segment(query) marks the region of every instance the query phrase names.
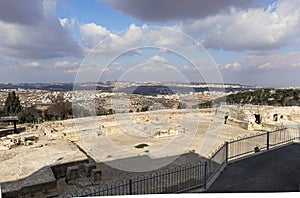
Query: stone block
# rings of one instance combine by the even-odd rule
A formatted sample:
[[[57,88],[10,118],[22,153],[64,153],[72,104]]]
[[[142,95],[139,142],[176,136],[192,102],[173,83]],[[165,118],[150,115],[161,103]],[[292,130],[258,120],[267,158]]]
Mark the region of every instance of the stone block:
[[[85,164],[83,165],[86,176],[89,177],[91,176],[91,173],[92,169],[96,169],[96,165],[94,164],[93,164],[87,163],[89,164]]]
[[[67,168],[66,173],[66,182],[68,183],[73,180],[77,179],[79,174],[79,167],[77,166],[71,166]]]
[[[100,169],[92,169],[91,172],[91,179],[93,183],[97,183],[101,182],[102,178],[102,173]]]

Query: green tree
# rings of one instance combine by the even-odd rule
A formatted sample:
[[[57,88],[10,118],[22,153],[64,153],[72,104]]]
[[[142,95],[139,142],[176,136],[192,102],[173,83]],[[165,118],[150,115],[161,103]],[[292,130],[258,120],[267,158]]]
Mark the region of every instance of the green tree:
[[[9,116],[12,115],[16,115],[21,112],[22,108],[20,101],[19,96],[16,95],[15,91],[11,91],[13,92],[9,92],[7,97],[5,101],[5,115]]]
[[[5,107],[3,106],[4,107],[0,107],[0,117],[5,116]]]
[[[48,122],[49,120],[54,121],[55,119],[55,117],[53,113],[48,109],[47,109],[43,111],[43,116],[42,114],[43,119],[47,120]]]
[[[44,114],[45,118],[49,120],[58,120],[67,119],[72,117],[72,106],[71,102],[68,101],[63,98],[65,97],[61,94],[59,94],[59,95],[55,97],[55,96],[50,97],[51,103],[51,104],[47,110]]]
[[[28,107],[21,109],[23,110],[19,113],[18,118],[19,116],[19,121],[22,123],[29,123],[36,122],[40,116],[41,115],[41,111],[37,110],[35,106],[30,106],[32,107]]]
[[[144,112],[149,111],[149,106],[143,106],[140,111],[140,112]]]

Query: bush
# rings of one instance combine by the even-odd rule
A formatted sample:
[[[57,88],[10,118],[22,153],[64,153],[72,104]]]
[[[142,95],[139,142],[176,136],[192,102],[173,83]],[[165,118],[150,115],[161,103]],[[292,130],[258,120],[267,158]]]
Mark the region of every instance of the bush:
[[[149,111],[149,106],[145,106],[141,108],[140,112],[144,112]]]
[[[29,123],[36,122],[41,116],[42,112],[35,108],[37,107],[33,106],[30,106],[32,107],[27,107],[23,108],[21,112],[18,115],[20,123]]]

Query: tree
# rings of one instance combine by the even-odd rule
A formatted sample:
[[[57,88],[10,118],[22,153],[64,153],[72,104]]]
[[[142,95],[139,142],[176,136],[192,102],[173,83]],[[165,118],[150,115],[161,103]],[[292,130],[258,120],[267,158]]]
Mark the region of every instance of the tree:
[[[143,106],[140,111],[140,112],[144,112],[149,111],[149,106]]]
[[[12,115],[16,115],[21,112],[22,108],[19,97],[16,95],[15,91],[11,91],[13,92],[9,92],[7,97],[5,101],[5,115],[9,116]]]
[[[41,113],[41,111],[37,110],[35,106],[30,106],[32,107],[27,107],[23,109],[22,110],[19,114],[18,117],[19,117],[19,121],[22,123],[31,123],[37,121]]]
[[[48,109],[47,109],[43,111],[43,117],[42,115],[43,119],[44,119],[48,121],[49,120],[50,120],[54,121],[55,119],[55,117],[53,113]]]
[[[5,107],[3,106],[4,107],[0,107],[0,117],[5,116]]]
[[[59,95],[55,97],[55,96],[50,97],[51,103],[51,104],[47,110],[44,114],[45,118],[51,120],[56,120],[67,119],[72,117],[72,106],[71,102],[68,101],[63,98],[65,97],[61,94],[59,94]]]

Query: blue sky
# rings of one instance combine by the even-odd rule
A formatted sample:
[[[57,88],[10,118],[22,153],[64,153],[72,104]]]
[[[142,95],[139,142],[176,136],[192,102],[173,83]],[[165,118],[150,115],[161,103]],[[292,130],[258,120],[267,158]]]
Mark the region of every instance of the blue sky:
[[[15,0],[2,0],[0,4],[0,76],[0,82],[66,82],[100,80],[119,80],[120,76],[127,80],[164,81],[174,81],[178,80],[235,83],[268,86],[300,86],[300,51],[300,15],[299,0],[267,0],[263,1],[253,0],[246,1],[232,0],[189,0],[185,1],[175,0],[121,0],[50,0],[46,1],[38,0],[23,1]],[[144,46],[153,46],[152,51]]]

